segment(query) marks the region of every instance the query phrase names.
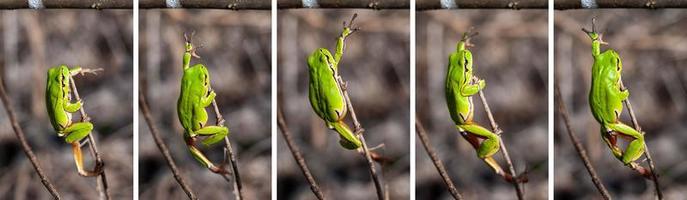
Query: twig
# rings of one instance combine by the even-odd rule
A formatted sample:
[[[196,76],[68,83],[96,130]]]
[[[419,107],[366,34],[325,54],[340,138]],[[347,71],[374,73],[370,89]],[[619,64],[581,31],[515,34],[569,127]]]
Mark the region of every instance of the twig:
[[[236,199],[241,200],[243,199],[242,189],[242,185],[236,159],[227,134],[227,136],[224,137],[226,146],[224,151],[229,153],[227,155],[231,165],[232,173],[234,177],[233,185],[234,189],[234,194]],[[216,118],[216,125],[220,126],[224,124],[224,119],[215,100],[213,99],[212,103],[214,110]],[[226,174],[220,174],[226,179],[224,180],[230,181]]]
[[[516,192],[519,200],[524,199],[524,191],[521,184],[519,183],[516,171],[513,165],[504,142],[501,136],[502,130],[498,128],[498,126],[495,121],[485,97],[484,98],[483,90],[479,90],[479,96],[481,100],[493,130],[499,137],[501,151],[505,159],[510,172],[514,179],[512,182],[516,189]]]
[[[150,132],[153,137],[156,144],[163,155],[176,180],[190,199],[194,200],[198,199],[191,189],[187,184],[178,169],[166,145],[161,138],[155,125],[154,125],[152,117],[150,113],[148,104],[144,95],[143,92],[139,92],[139,100],[140,108],[145,120],[148,125]]]
[[[289,131],[283,115],[281,103],[278,108],[278,115],[277,117],[278,125],[285,140],[292,154],[303,174],[306,178],[309,184],[312,191],[317,198],[317,199],[321,200],[325,199],[318,185],[306,164],[305,160],[302,156],[298,147],[294,142]]]
[[[537,0],[447,0],[449,1],[441,0],[417,0],[416,5],[417,10],[451,9],[547,9],[548,7],[547,1]]]
[[[271,10],[271,1],[269,0],[222,0],[223,1],[215,0],[204,0],[182,1],[151,0],[139,0],[139,5],[141,9],[171,8],[194,8],[217,9],[246,10]]]
[[[560,90],[557,82],[555,85],[555,95],[556,101],[558,105],[558,112],[563,118],[564,123],[568,132],[568,135],[585,167],[587,170],[592,180],[592,181],[602,197],[607,200],[612,198],[606,189],[601,180],[598,176],[591,163],[587,156],[586,151],[579,140],[575,135],[569,121],[568,113],[560,93]]]
[[[651,172],[651,176],[654,183],[656,194],[658,199],[661,200],[663,199],[663,194],[661,190],[656,169],[655,170],[655,165],[651,156],[648,146],[646,142],[644,142],[645,147],[645,154],[648,161]],[[634,112],[631,104],[629,100],[629,98],[628,98],[624,100],[624,102],[631,118],[634,128],[639,132],[643,134],[644,134],[641,129],[640,125],[639,125]],[[625,88],[625,87],[622,81],[620,83],[621,88]]]
[[[29,159],[44,186],[53,197],[55,199],[61,199],[61,198],[58,192],[50,181],[45,173],[42,169],[36,157],[31,148],[26,140],[25,136],[18,122],[11,104],[10,100],[7,95],[3,85],[4,81],[4,77],[0,77],[0,97],[5,108],[8,116],[10,120],[11,125],[17,137],[21,144],[23,150],[26,155]]]
[[[383,188],[375,167],[374,163],[372,159],[363,134],[364,130],[358,120],[353,107],[352,103],[348,94],[348,90],[347,81],[346,83],[340,75],[337,79],[342,88],[342,92],[347,104],[348,110],[354,123],[355,130],[354,131],[357,135],[361,142],[364,155],[367,161],[369,166],[369,170],[373,180],[376,189],[378,200],[384,200],[384,188]]]
[[[110,198],[109,190],[104,168],[103,170],[98,176],[98,185],[97,189],[99,193],[101,199],[109,200]],[[91,153],[95,158],[95,163],[103,163],[102,166],[104,167],[104,163],[97,148],[93,134],[92,133],[88,135],[89,147]],[[71,75],[70,78],[72,91],[74,95],[76,101],[81,101],[81,99],[77,89],[75,81]],[[81,115],[81,121],[89,123],[90,119],[82,106],[79,110]]]
[[[554,8],[559,10],[570,9],[600,8],[642,8],[647,9],[670,8],[687,8],[687,1],[679,0],[626,0],[622,1],[612,0],[599,0],[591,1],[569,0],[556,0],[554,4]]]
[[[410,1],[406,0],[351,0],[347,1],[335,0],[310,0],[306,1],[298,0],[277,0],[278,8],[281,9],[306,8],[349,8],[372,9],[410,9]]]
[[[462,197],[456,188],[453,182],[449,176],[442,162],[434,150],[427,135],[426,136],[425,130],[419,119],[416,116],[416,131],[426,151],[430,157],[434,164],[436,168],[454,199],[458,200],[462,200]]]
[[[133,9],[133,0],[69,0],[71,1],[60,0],[54,1],[56,0],[31,1],[23,0],[4,0],[0,2],[0,9],[29,9],[27,8],[36,9],[64,9],[68,8],[73,9]]]

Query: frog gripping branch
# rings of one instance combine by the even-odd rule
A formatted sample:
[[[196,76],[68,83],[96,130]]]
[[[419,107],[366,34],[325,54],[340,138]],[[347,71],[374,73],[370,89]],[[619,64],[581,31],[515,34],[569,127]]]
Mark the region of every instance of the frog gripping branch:
[[[338,73],[338,65],[343,54],[345,39],[350,35],[360,29],[352,27],[353,22],[357,15],[354,15],[348,25],[344,22],[343,30],[341,34],[337,39],[336,51],[334,57],[329,50],[325,48],[316,49],[308,58],[309,78],[309,99],[314,112],[324,121],[328,128],[336,131],[340,137],[339,144],[346,149],[355,150],[360,148],[362,144],[350,127],[344,122],[347,112],[347,102],[343,93],[345,86],[341,84],[341,78]]]
[[[623,109],[623,103],[629,96],[629,91],[623,87],[621,77],[622,67],[622,63],[618,53],[612,49],[608,49],[602,53],[600,49],[602,44],[607,44],[602,39],[602,34],[596,32],[595,25],[595,19],[592,20],[592,30],[582,29],[592,40],[592,54],[594,59],[594,63],[592,67],[592,79],[591,88],[589,94],[589,102],[592,113],[595,119],[600,125],[600,130],[603,140],[611,150],[614,156],[624,164],[638,172],[647,179],[651,179],[652,172],[634,162],[645,153],[645,145],[644,134],[632,127],[627,125],[620,121],[620,116]],[[618,146],[617,141],[619,136],[622,138],[627,139],[629,143],[624,151]]]
[[[177,104],[177,111],[179,120],[184,130],[184,139],[191,153],[196,160],[213,172],[219,174],[229,174],[229,172],[223,168],[224,164],[217,166],[204,155],[198,148],[195,143],[198,136],[202,136],[207,137],[201,142],[207,146],[220,142],[229,134],[228,128],[222,125],[224,120],[218,120],[218,125],[214,126],[206,125],[208,118],[206,107],[213,104],[216,93],[211,89],[210,82],[210,75],[206,67],[202,64],[197,64],[190,66],[191,57],[200,58],[195,52],[197,47],[194,48],[191,42],[193,34],[189,35],[184,34],[185,40],[185,52],[183,58],[183,75],[181,83],[180,95]]]
[[[474,46],[469,42],[470,38],[479,34],[470,30],[464,33],[462,38],[457,44],[457,49],[449,57],[449,62],[445,82],[445,94],[447,106],[451,117],[460,133],[462,137],[468,141],[476,151],[478,157],[491,167],[494,172],[505,179],[508,182],[526,182],[526,177],[514,177],[510,174],[506,173],[496,160],[492,156],[499,151],[500,145],[500,136],[486,128],[479,125],[473,121],[474,112],[476,105],[473,103],[472,96],[484,89],[486,85],[485,81],[473,75],[473,64],[472,53],[466,48]]]
[[[87,73],[94,73],[100,69],[93,70],[77,67],[70,69],[65,65],[50,68],[47,73],[46,94],[46,105],[51,124],[59,137],[64,137],[65,141],[72,145],[73,156],[77,167],[78,173],[82,176],[88,177],[100,175],[103,171],[103,162],[97,160],[93,170],[88,170],[84,169],[80,141],[88,136],[91,132],[93,128],[93,124],[87,121],[90,121],[82,115],[82,121],[74,123],[72,120],[72,114],[82,109],[83,101],[71,102],[72,98],[71,84],[72,76],[83,75]]]

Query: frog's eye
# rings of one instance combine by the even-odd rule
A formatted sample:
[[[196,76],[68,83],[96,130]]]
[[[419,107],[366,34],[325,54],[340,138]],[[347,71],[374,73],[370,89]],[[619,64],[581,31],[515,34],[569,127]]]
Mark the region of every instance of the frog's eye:
[[[466,56],[464,59],[464,65],[465,71],[469,71],[470,70],[468,66],[469,66],[470,62],[470,61]]]
[[[616,66],[617,70],[616,68],[617,71],[621,71],[621,62],[619,58],[616,58]]]

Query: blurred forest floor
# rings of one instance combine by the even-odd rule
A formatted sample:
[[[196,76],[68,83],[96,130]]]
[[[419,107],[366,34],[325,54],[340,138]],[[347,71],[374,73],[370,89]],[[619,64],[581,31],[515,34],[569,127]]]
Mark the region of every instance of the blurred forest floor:
[[[132,109],[133,91],[132,36],[132,11],[119,10],[111,11],[81,10],[48,10],[40,11],[27,10],[23,11],[0,11],[0,25],[1,41],[0,58],[2,77],[22,128],[40,163],[50,179],[64,199],[95,199],[98,195],[96,191],[96,178],[85,178],[78,175],[73,159],[71,146],[56,134],[49,121],[45,107],[45,85],[47,68],[64,64],[71,67],[79,65],[85,68],[104,68],[96,75],[74,76],[80,96],[84,99],[84,108],[91,118],[95,128],[92,133],[96,138],[99,150],[104,160],[111,195],[115,199],[129,199],[132,195],[133,186]],[[0,199],[50,199],[50,195],[43,186],[21,148],[3,108],[0,118],[0,157]],[[87,168],[92,167],[92,160],[86,146],[83,151]],[[79,114],[75,114],[74,120],[79,120]]]
[[[468,142],[461,137],[449,115],[446,103],[444,90],[449,54],[456,51],[456,44],[460,41],[462,34],[472,27],[480,34],[470,39],[474,46],[469,48],[472,53],[474,75],[486,81],[484,92],[496,122],[503,131],[502,136],[516,170],[520,173],[527,169],[529,182],[524,185],[526,199],[548,199],[548,137],[547,133],[548,111],[547,101],[548,63],[547,55],[548,49],[547,12],[543,10],[443,10],[419,12],[417,16],[417,116],[424,125],[431,143],[446,167],[459,192],[467,199],[515,199],[516,195],[514,187],[495,174],[492,169],[476,156],[476,152]],[[416,199],[452,199],[444,183],[419,140],[416,139]],[[472,97],[475,105],[474,118],[476,123],[488,129],[491,128],[478,94]],[[500,151],[493,157],[508,171]]]
[[[640,177],[616,159],[601,138],[598,124],[592,116],[588,102],[588,96],[591,80],[590,70],[593,63],[591,52],[591,39],[579,29],[585,27],[590,30],[593,16],[597,18],[596,29],[604,34],[603,39],[610,44],[602,47],[602,51],[612,48],[618,52],[623,64],[622,80],[630,92],[630,99],[639,124],[645,133],[645,138],[660,176],[660,180],[666,199],[680,199],[687,196],[687,156],[683,152],[687,150],[687,103],[687,41],[684,30],[687,25],[687,12],[683,10],[620,10],[568,11],[556,11],[555,16],[555,71],[562,95],[570,116],[572,127],[585,146],[590,159],[611,195],[618,199],[650,199],[654,194],[653,183]],[[598,193],[574,149],[560,118],[558,113],[555,117],[555,198],[572,199],[589,199],[598,197]],[[626,108],[621,117],[621,121],[627,124],[632,124]]]
[[[140,74],[140,86],[150,105],[155,124],[187,182],[200,199],[215,199],[232,196],[232,185],[228,183],[220,176],[209,171],[193,158],[183,140],[183,130],[177,118],[176,104],[179,93],[182,74],[182,57],[184,53],[184,33],[196,32],[193,40],[194,46],[200,47],[197,52],[201,59],[193,58],[191,64],[202,63],[209,69],[212,88],[217,94],[216,100],[229,128],[229,139],[238,160],[238,166],[243,185],[243,191],[245,199],[269,199],[271,192],[271,114],[271,53],[271,38],[270,11],[249,11],[229,12],[221,10],[144,10],[141,13],[140,47],[141,51]],[[186,195],[173,177],[161,153],[155,144],[144,119],[140,116],[139,169],[140,199],[187,199]],[[219,143],[209,148],[202,149],[215,164],[222,163],[224,143]],[[209,106],[209,123],[214,123],[214,114]]]
[[[336,199],[376,199],[375,187],[370,178],[368,164],[362,156],[354,151],[344,149],[338,144],[339,136],[333,131],[326,128],[324,121],[317,116],[312,109],[308,97],[308,83],[309,79],[307,57],[316,49],[322,47],[327,48],[334,54],[337,37],[342,33],[342,22],[349,21],[354,13],[359,13],[353,26],[362,28],[346,39],[346,49],[339,66],[339,73],[348,84],[350,97],[358,118],[365,130],[364,134],[368,147],[372,148],[380,144],[386,145],[375,151],[393,160],[381,168],[381,178],[388,187],[390,199],[409,199],[409,138],[410,130],[409,109],[410,61],[409,52],[409,18],[407,10],[298,10],[278,11],[278,90],[286,121],[292,134],[315,178],[327,198]],[[277,135],[278,160],[277,195],[279,199],[314,199],[315,197],[287,147],[282,134]],[[346,122],[352,126],[350,112]]]

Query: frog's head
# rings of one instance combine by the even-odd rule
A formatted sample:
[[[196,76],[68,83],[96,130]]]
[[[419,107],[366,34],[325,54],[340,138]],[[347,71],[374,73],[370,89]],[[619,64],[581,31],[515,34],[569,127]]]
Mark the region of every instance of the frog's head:
[[[331,66],[334,62],[334,58],[330,51],[325,48],[319,48],[313,52],[308,58],[308,64],[310,68],[324,64]]]
[[[68,67],[65,65],[61,65],[59,66],[50,68],[48,71],[48,76],[50,79],[54,79],[55,82],[58,82],[63,86],[61,87],[67,90],[69,89],[69,83],[71,74]]]

